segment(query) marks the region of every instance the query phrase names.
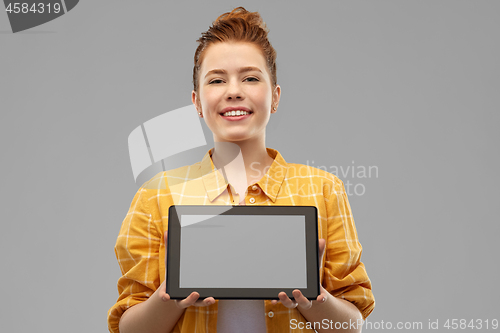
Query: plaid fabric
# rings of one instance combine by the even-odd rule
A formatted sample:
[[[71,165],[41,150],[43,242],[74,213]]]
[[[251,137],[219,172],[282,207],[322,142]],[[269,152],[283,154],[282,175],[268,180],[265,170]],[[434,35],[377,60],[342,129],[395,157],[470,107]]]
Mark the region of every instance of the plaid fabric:
[[[115,248],[117,259],[123,276],[118,280],[118,299],[108,312],[108,327],[110,332],[119,332],[118,326],[121,315],[130,307],[147,300],[165,279],[165,251],[163,235],[168,226],[168,208],[173,205],[238,205],[240,200],[226,181],[220,170],[215,169],[211,158],[212,150],[208,150],[201,162],[160,173],[144,184],[137,192],[121,227]],[[267,148],[268,155],[275,159],[267,173],[256,183],[249,186],[245,201],[246,205],[283,205],[316,206],[318,210],[319,237],[325,239],[327,246],[320,271],[321,283],[331,294],[349,301],[359,308],[364,320],[374,310],[375,302],[371,289],[371,284],[364,266],[360,259],[362,252],[343,182],[331,173],[307,165],[287,163],[277,150]],[[202,308],[188,307],[172,332],[216,332],[218,300],[214,305]],[[307,322],[297,309],[289,309],[280,304],[274,305],[266,299],[265,306],[267,332],[292,332],[290,321],[296,319],[293,323]],[[301,332],[299,328],[292,331]]]

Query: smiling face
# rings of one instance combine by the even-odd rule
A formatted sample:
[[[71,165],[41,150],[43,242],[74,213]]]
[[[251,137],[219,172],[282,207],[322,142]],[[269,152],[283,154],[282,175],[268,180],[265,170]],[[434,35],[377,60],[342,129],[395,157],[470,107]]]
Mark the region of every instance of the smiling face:
[[[199,92],[192,91],[192,99],[198,111],[202,113],[206,123],[214,135],[214,142],[236,142],[248,140],[265,140],[265,129],[271,114],[276,111],[272,109],[278,105],[280,96],[280,86],[272,87],[271,80],[264,56],[258,47],[250,43],[242,42],[223,42],[210,45],[204,52],[203,60],[201,65],[199,79]],[[248,113],[241,116],[232,117],[222,115],[229,110],[240,110]]]

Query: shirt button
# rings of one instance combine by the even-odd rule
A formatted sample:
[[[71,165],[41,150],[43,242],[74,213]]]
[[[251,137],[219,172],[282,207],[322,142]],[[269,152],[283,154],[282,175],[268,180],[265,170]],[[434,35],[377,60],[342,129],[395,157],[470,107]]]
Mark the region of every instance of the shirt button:
[[[253,203],[251,204],[255,203],[255,197],[254,199],[253,197],[249,199],[250,203]]]
[[[253,185],[252,188],[252,190],[257,190],[258,189],[257,185]]]
[[[271,319],[274,315],[274,314],[271,310],[268,314],[268,315]]]

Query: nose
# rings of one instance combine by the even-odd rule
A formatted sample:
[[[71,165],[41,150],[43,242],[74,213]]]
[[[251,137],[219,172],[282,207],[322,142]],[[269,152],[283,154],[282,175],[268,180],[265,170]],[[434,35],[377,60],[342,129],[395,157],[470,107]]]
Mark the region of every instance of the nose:
[[[228,99],[236,99],[241,100],[239,99],[244,99],[244,93],[241,85],[239,81],[237,80],[230,80],[227,86],[226,97]]]

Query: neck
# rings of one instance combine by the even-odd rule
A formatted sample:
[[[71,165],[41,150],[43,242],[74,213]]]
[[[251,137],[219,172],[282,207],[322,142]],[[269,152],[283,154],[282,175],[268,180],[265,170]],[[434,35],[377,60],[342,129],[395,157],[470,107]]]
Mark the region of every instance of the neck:
[[[240,183],[244,182],[249,184],[256,182],[262,178],[274,160],[268,155],[264,139],[257,142],[242,141],[238,142],[214,142],[214,149],[212,155],[212,161],[217,169],[223,168],[227,175],[228,181],[232,184],[236,182]]]

